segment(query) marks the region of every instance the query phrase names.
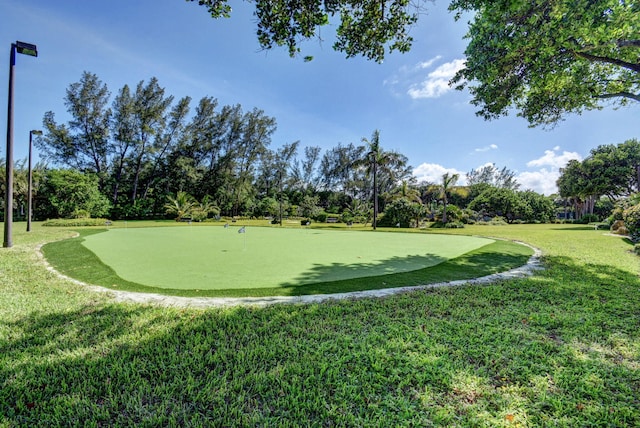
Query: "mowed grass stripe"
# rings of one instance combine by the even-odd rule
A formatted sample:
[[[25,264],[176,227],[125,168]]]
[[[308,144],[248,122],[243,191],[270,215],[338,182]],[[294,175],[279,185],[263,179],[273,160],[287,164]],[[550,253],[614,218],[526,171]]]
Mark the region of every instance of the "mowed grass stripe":
[[[162,228],[114,229],[85,237],[83,245],[96,255],[102,263],[111,267],[117,275],[126,281],[148,286],[169,289],[189,289],[208,290],[287,287],[409,272],[436,265],[494,242],[485,238],[420,234],[356,232],[346,231],[258,228],[247,228],[245,234],[240,234],[237,227],[169,227]]]

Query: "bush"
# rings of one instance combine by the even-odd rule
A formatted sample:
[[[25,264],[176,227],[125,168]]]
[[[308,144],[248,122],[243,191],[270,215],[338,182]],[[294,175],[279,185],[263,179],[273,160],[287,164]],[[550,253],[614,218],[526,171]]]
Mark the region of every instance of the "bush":
[[[430,227],[433,228],[439,228],[452,229],[463,228],[466,226],[460,221],[450,221],[446,223],[442,223],[441,221],[437,221],[433,223],[432,223]]]
[[[623,219],[626,227],[631,238],[633,242],[638,242],[640,235],[640,204],[636,204],[628,208],[623,211]]]
[[[74,212],[72,217],[75,219],[87,219],[91,217],[89,211],[82,209],[76,209]]]
[[[624,223],[620,218],[619,220],[615,220],[611,225],[611,231],[615,232],[616,231],[621,227],[625,226],[624,225]]]
[[[424,207],[420,204],[410,201],[404,197],[393,201],[386,206],[383,214],[378,220],[378,226],[383,227],[399,227],[406,228],[411,227],[412,223],[413,223],[424,215]]]
[[[480,225],[488,225],[497,226],[508,225],[508,223],[504,218],[500,216],[497,216],[492,218],[488,221],[478,221],[477,224]]]
[[[346,224],[351,223],[354,221],[354,217],[350,212],[346,211],[345,211],[341,214],[340,219],[340,221]]]
[[[597,215],[593,214],[584,214],[580,219],[576,221],[576,223],[581,224],[588,224],[590,223],[599,222],[599,218]]]
[[[109,220],[104,218],[79,218],[75,219],[59,219],[49,220],[45,221],[42,225],[52,227],[70,227],[93,226],[105,226],[111,223]]]
[[[313,219],[317,222],[322,223],[326,222],[328,215],[326,212],[322,211],[317,213],[313,216]]]
[[[307,226],[311,224],[311,220],[309,219],[302,219],[301,222],[301,226]]]

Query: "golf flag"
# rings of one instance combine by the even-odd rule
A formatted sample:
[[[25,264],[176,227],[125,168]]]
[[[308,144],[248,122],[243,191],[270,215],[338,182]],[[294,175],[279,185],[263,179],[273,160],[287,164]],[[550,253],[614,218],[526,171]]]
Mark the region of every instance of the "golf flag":
[[[238,231],[238,233],[245,233],[246,231],[245,226],[241,227]]]

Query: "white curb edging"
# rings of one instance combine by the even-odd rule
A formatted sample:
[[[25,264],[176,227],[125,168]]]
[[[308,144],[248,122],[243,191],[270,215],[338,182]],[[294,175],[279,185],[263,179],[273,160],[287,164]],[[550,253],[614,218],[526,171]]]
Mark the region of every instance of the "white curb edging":
[[[240,297],[187,297],[164,295],[160,294],[122,291],[84,283],[67,276],[54,269],[46,260],[38,247],[38,253],[48,269],[63,278],[86,287],[94,291],[108,294],[117,302],[123,302],[155,305],[159,306],[193,308],[226,307],[243,305],[262,307],[275,304],[297,304],[318,303],[328,300],[351,299],[378,297],[383,297],[408,292],[434,288],[486,284],[494,281],[525,277],[532,275],[534,271],[543,269],[540,258],[542,254],[540,250],[526,243],[514,241],[519,244],[527,246],[533,249],[534,253],[525,265],[508,271],[467,280],[459,280],[422,285],[381,289],[329,294],[322,294],[294,296]]]

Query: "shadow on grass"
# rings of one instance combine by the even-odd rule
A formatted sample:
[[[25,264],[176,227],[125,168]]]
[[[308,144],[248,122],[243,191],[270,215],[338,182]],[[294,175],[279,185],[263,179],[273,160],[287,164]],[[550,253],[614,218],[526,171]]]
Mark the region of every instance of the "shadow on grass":
[[[570,259],[548,258],[549,269],[531,278],[484,286],[422,291],[379,299],[334,302],[316,305],[200,310],[182,310],[129,305],[83,306],[65,312],[43,313],[37,310],[13,321],[0,320],[0,425],[15,426],[403,426],[548,425],[571,426],[640,426],[639,330],[640,282],[635,274],[600,265],[576,266]],[[479,254],[466,262],[485,263]],[[52,293],[47,299],[65,298]]]
[[[475,278],[505,271],[525,264],[532,253],[530,248],[505,241],[497,241],[453,259],[448,260],[436,255],[425,256],[395,257],[376,263],[318,265],[301,275],[295,283],[289,283],[273,288],[257,288],[202,290],[171,289],[147,286],[124,280],[118,276],[112,268],[102,262],[96,255],[81,244],[87,234],[101,232],[98,230],[83,230],[77,238],[50,243],[42,247],[42,251],[51,265],[60,272],[80,281],[118,290],[152,293],[189,297],[255,297],[338,293],[419,285]],[[426,268],[401,273],[403,265],[415,265],[417,261],[422,261]],[[380,263],[388,267],[388,274],[379,275]],[[330,281],[322,279],[343,276],[352,278]],[[367,276],[376,271],[374,276]]]

